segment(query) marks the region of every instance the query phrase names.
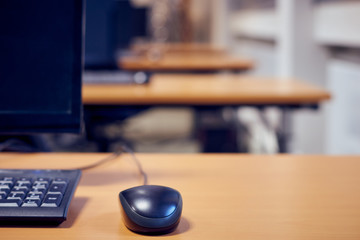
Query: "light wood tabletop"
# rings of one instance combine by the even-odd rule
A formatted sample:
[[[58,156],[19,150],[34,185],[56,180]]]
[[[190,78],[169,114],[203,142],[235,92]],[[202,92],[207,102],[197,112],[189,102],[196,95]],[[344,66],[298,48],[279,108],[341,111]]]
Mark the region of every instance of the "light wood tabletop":
[[[249,155],[231,154],[137,154],[139,159],[148,175],[150,184],[165,185],[179,190],[184,200],[183,215],[179,226],[175,232],[161,237],[161,239],[274,239],[278,240],[285,239],[301,240],[306,239],[360,239],[360,157],[340,156]],[[94,169],[83,172],[83,175],[69,209],[68,220],[56,228],[28,227],[1,227],[1,239],[22,239],[31,240],[66,239],[70,240],[81,239],[104,239],[108,240],[129,239],[149,239],[149,237],[138,235],[127,230],[122,221],[121,216],[118,195],[120,191],[142,183],[135,164],[128,155],[123,155],[118,158]],[[1,153],[0,158],[0,168],[74,168],[93,163],[102,158],[107,154],[75,153],[27,154],[7,154]]]
[[[248,104],[315,104],[330,99],[330,93],[326,90],[310,84],[293,79],[265,78],[231,74],[227,75],[203,74],[156,74],[151,77],[149,84],[141,85],[92,84],[85,84],[83,87],[83,100],[84,104],[100,104],[135,105],[153,105],[157,104],[166,105],[220,105],[233,104],[237,105]]]
[[[121,69],[135,71],[219,71],[223,70],[240,71],[250,69],[254,67],[254,63],[252,60],[241,58],[231,56],[227,54],[213,54],[196,52],[196,53],[187,52],[181,53],[162,54],[161,56],[153,57],[146,55],[130,56],[126,56],[119,58],[118,65]]]

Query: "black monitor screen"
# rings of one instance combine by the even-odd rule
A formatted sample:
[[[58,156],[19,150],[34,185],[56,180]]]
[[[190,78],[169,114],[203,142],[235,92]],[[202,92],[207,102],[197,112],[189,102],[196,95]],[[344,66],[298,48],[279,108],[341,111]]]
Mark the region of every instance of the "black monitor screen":
[[[81,103],[82,36],[82,0],[0,0],[0,132],[76,132],[80,131]]]
[[[117,68],[116,63],[116,58],[115,54],[117,50],[128,48],[132,40],[138,37],[146,37],[147,17],[147,8],[135,7],[130,0],[86,0],[86,29],[85,52],[85,68],[90,69],[110,69]]]

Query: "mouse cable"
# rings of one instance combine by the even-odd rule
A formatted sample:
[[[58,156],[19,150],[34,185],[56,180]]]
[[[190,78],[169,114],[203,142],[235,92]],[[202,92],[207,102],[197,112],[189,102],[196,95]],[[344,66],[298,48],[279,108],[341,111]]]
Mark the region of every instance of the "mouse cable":
[[[121,155],[123,151],[121,149],[114,152],[110,155],[92,164],[85,166],[77,168],[75,169],[77,170],[81,170],[83,171],[95,168],[107,162],[117,158]]]
[[[118,150],[114,152],[110,155],[98,161],[93,164],[86,166],[78,168],[75,169],[80,170],[82,170],[83,171],[95,168],[109,161],[113,160],[117,158],[124,152],[129,153],[131,156],[136,165],[139,172],[143,179],[143,185],[147,185],[148,183],[148,177],[141,164],[141,163],[136,156],[133,150],[132,150],[127,146],[124,143]]]
[[[124,144],[122,144],[122,146],[117,150],[110,155],[92,164],[85,166],[77,168],[75,169],[78,170],[84,171],[95,168],[109,161],[113,160],[117,158],[124,152],[126,152],[130,154],[137,167],[140,174],[143,178],[143,185],[147,185],[148,183],[148,179],[147,175],[143,169],[141,163],[138,159],[135,154],[129,147]],[[1,152],[12,146],[17,144],[21,142],[16,139],[8,139],[7,141],[0,143],[0,152]],[[21,150],[25,151],[29,151],[29,149],[25,148],[20,149],[22,148],[17,147],[11,150],[15,150],[19,151]]]
[[[148,177],[146,172],[144,171],[141,163],[134,152],[134,151],[124,144],[123,146],[122,144],[122,149],[126,152],[130,154],[136,165],[140,174],[143,178],[143,185],[147,185],[148,183]]]

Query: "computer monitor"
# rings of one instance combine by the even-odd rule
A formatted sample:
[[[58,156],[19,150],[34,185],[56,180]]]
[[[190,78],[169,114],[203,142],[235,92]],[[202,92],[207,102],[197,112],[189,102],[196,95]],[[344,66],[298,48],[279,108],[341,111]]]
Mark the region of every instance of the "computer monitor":
[[[83,33],[83,0],[0,0],[0,133],[23,133],[80,132],[81,128],[82,109],[81,98],[82,51]]]
[[[113,69],[117,69],[116,62],[116,52],[120,49],[128,48],[133,39],[139,37],[146,38],[147,34],[147,19],[148,9],[145,7],[137,7],[132,4],[130,0],[86,0],[86,26],[85,49],[85,68],[93,70]]]

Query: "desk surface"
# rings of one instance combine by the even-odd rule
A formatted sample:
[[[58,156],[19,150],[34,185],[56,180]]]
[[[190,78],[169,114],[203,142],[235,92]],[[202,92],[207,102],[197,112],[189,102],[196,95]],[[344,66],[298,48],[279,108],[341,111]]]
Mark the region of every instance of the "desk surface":
[[[253,68],[254,64],[252,60],[245,59],[233,57],[226,54],[195,53],[187,52],[185,53],[179,53],[163,54],[161,58],[155,61],[150,59],[146,56],[142,55],[138,56],[124,56],[118,60],[118,65],[121,69],[135,71],[208,71],[231,70],[245,70]]]
[[[180,191],[184,200],[183,217],[177,230],[173,233],[162,237],[162,239],[282,239],[360,239],[360,157],[292,156],[286,155],[261,156],[233,154],[214,155],[196,154],[137,154],[149,176],[149,183],[170,186]],[[92,170],[84,172],[78,188],[69,210],[68,220],[56,228],[0,228],[2,239],[15,239],[40,240],[47,239],[104,239],[111,240],[143,238],[150,238],[137,235],[127,230],[122,223],[118,198],[119,191],[140,184],[141,180],[134,164],[128,155],[123,155],[118,159]],[[72,168],[86,165],[104,157],[104,154],[0,154],[0,168]]]
[[[156,104],[165,105],[214,105],[237,104],[316,104],[330,98],[330,94],[325,90],[310,84],[294,80],[255,77],[236,75],[192,74],[157,74],[152,76],[149,84],[145,85],[128,85],[104,84],[100,85],[92,84],[84,85],[83,90],[83,102],[86,104],[101,104],[134,105],[152,105]]]

